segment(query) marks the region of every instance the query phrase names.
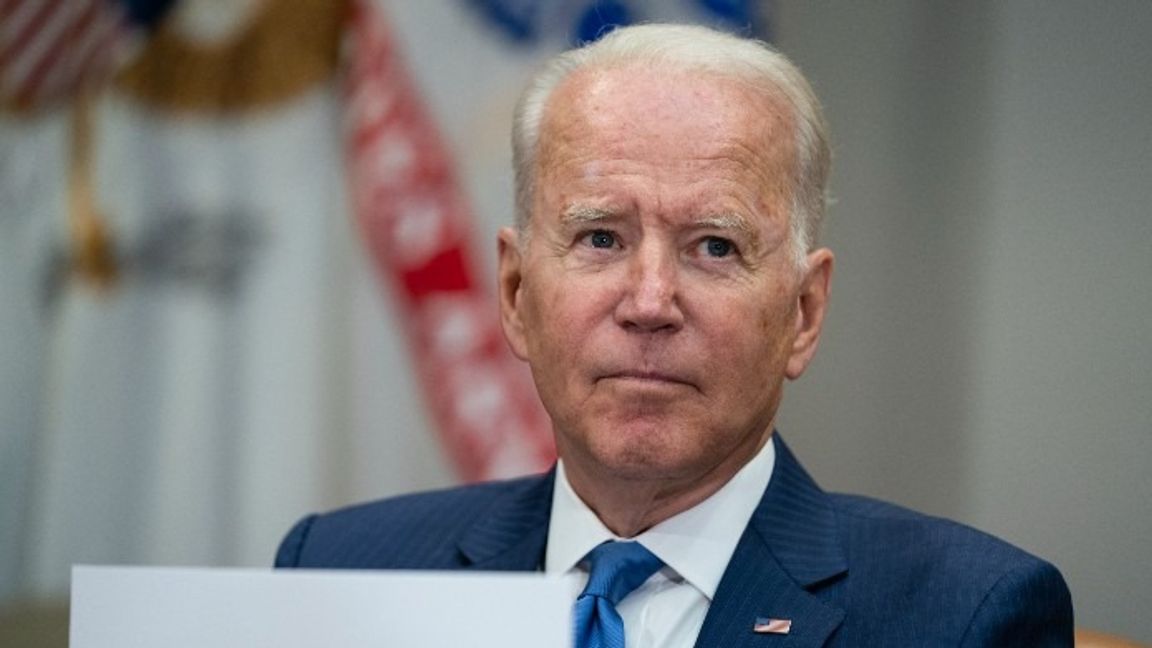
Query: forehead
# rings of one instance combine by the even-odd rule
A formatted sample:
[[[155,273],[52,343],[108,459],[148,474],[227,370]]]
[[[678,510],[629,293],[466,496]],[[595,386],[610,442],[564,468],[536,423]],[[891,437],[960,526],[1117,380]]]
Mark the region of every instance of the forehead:
[[[557,88],[544,109],[537,167],[545,175],[560,168],[623,160],[647,162],[664,169],[705,164],[727,166],[753,175],[752,181],[770,193],[782,190],[792,172],[795,150],[793,122],[790,111],[776,94],[749,82],[704,71],[665,69],[648,65],[633,65],[584,69],[573,74]]]

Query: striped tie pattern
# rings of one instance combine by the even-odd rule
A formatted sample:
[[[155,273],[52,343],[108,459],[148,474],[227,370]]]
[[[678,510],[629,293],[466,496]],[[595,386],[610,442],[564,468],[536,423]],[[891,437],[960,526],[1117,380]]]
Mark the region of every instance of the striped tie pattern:
[[[615,607],[621,600],[651,577],[664,563],[638,542],[606,542],[593,549],[587,556],[590,566],[589,581],[575,603],[575,648],[625,648],[623,621]]]

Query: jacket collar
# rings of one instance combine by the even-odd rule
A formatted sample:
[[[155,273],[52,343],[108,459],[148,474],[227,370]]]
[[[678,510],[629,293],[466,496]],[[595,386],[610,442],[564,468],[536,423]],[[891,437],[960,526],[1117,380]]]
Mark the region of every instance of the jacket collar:
[[[835,513],[828,498],[797,461],[778,434],[773,433],[776,461],[768,488],[740,540],[709,609],[696,645],[747,648],[783,645],[792,646],[822,646],[843,620],[844,611],[819,599],[814,593],[822,586],[839,579],[847,572],[847,562],[841,545]],[[491,513],[460,539],[458,546],[470,569],[518,571],[532,571],[541,568],[546,544],[555,474],[555,468],[543,475],[518,481],[491,506]],[[789,634],[757,634],[751,629],[758,618],[789,619],[792,623]]]
[[[778,435],[774,434],[776,465],[769,485],[738,545],[710,607],[697,642],[697,646],[729,646],[743,648],[774,646],[822,646],[843,620],[844,611],[817,598],[813,593],[823,585],[838,579],[847,572],[847,563],[840,541],[835,513],[827,496],[804,470]],[[752,629],[758,618],[791,620],[790,634],[757,634]]]
[[[490,507],[491,514],[484,518],[459,539],[457,546],[467,562],[465,567],[471,569],[501,571],[534,571],[542,566],[548,531],[555,471],[554,467],[548,473],[515,481]]]
[[[800,587],[809,588],[846,572],[847,562],[842,546],[836,514],[829,498],[808,474],[778,434],[774,432],[773,439],[777,455],[777,460],[771,481],[750,523],[750,528],[758,532],[787,573]]]

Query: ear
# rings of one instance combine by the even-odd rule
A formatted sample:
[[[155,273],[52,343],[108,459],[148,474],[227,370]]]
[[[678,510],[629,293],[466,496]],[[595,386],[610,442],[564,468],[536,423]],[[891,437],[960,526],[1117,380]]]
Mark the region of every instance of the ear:
[[[523,278],[522,269],[523,259],[520,248],[520,236],[516,228],[506,227],[501,229],[498,235],[498,291],[502,329],[507,342],[513,353],[522,360],[527,360],[527,346],[521,314],[521,290]]]
[[[807,258],[808,264],[800,287],[797,306],[795,335],[785,373],[788,379],[795,380],[801,376],[815,354],[821,334],[824,317],[827,310],[830,294],[830,284],[834,262],[834,256],[828,248],[821,248],[809,253]]]

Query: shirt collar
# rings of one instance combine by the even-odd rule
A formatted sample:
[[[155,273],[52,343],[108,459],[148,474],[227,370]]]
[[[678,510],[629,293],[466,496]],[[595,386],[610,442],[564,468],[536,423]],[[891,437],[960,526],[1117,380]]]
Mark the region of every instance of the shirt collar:
[[[775,460],[774,445],[770,439],[759,452],[714,494],[699,504],[656,525],[632,539],[640,542],[662,560],[665,564],[711,600],[742,534],[761,499],[771,477]],[[575,493],[566,477],[563,462],[559,460],[557,467],[544,569],[549,573],[564,573],[574,569],[591,549],[607,540],[619,540]]]

